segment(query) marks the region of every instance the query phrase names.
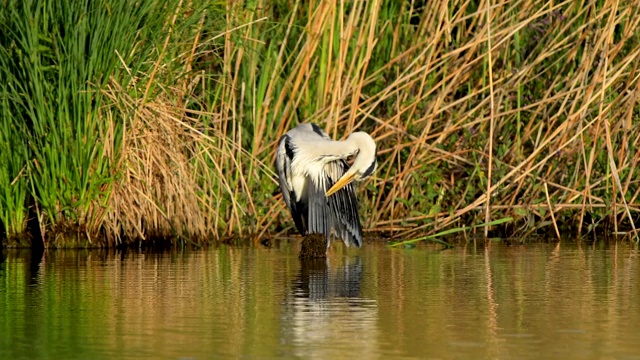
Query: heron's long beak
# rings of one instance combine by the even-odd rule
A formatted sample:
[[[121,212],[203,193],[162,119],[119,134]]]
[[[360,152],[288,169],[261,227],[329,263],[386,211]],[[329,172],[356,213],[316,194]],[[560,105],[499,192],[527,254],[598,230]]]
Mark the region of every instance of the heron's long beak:
[[[352,174],[346,174],[339,179],[326,193],[327,197],[333,194],[341,189],[350,183],[355,179],[355,173],[350,173]]]

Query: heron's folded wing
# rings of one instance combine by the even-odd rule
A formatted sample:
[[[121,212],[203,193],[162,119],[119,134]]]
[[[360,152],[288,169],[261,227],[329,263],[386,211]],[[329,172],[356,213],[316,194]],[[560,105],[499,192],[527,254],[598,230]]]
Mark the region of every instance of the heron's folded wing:
[[[362,244],[362,230],[358,212],[358,205],[355,190],[355,184],[352,182],[328,197],[328,202],[333,221],[333,227],[337,234],[347,245],[353,245],[359,248]],[[332,162],[326,165],[327,178],[327,189],[331,187],[349,168],[348,164],[343,160]]]
[[[278,174],[279,183],[283,198],[289,209],[297,229],[301,235],[305,235],[305,223],[303,217],[306,216],[307,210],[305,205],[296,201],[297,197],[292,186],[292,175],[291,166],[294,155],[294,149],[289,136],[284,134],[279,141],[276,157],[276,166]]]
[[[307,201],[308,211],[307,228],[309,234],[315,233],[324,234],[327,236],[327,240],[329,240],[332,221],[331,213],[327,203],[326,190],[323,184],[317,184],[310,179],[309,180],[307,190],[308,198],[307,196],[308,202]]]

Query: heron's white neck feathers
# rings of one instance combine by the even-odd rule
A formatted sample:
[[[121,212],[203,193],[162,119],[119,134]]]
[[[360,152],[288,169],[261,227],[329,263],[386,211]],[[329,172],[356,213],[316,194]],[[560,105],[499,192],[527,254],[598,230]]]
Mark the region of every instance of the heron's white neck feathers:
[[[348,173],[355,173],[358,180],[371,166],[375,166],[375,161],[376,145],[373,139],[367,134],[363,132],[356,132],[351,134],[348,138],[342,141],[337,141],[326,139],[314,139],[314,143],[309,143],[308,146],[301,146],[296,148],[296,156],[292,165],[292,169],[305,169],[308,173],[303,175],[308,175],[315,179],[319,179],[326,164],[341,159],[345,160],[351,156],[355,156],[352,166],[349,168]],[[297,163],[302,164],[318,163],[321,166],[297,166]]]
[[[353,143],[357,150],[357,154],[351,167],[348,172],[356,173],[358,179],[368,176],[367,171],[371,167],[375,168],[376,164],[376,145],[371,136],[364,132],[356,132],[351,134],[345,142]]]

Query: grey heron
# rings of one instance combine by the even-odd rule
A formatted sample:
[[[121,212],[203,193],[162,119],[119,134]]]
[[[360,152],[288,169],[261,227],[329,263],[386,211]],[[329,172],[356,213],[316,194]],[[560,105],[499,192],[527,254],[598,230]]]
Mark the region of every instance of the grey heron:
[[[376,144],[370,135],[364,132],[354,132],[343,141],[334,141],[316,124],[307,123],[296,126],[281,137],[278,144],[276,164],[283,198],[293,218],[296,227],[301,235],[320,233],[326,235],[328,248],[332,231],[348,245],[353,245],[359,248],[362,244],[362,230],[358,212],[358,206],[353,180],[359,181],[371,175],[376,168]],[[350,167],[346,160],[353,157],[353,163]]]

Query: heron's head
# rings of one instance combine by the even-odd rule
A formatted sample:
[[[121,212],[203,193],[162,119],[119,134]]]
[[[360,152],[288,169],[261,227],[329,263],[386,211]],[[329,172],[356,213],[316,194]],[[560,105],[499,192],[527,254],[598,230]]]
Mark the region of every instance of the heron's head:
[[[353,132],[345,141],[353,150],[351,153],[355,155],[353,163],[347,172],[327,191],[326,196],[329,196],[336,192],[353,181],[359,181],[364,179],[371,175],[375,170],[377,166],[376,155],[376,146],[375,142],[371,136],[364,132]]]

